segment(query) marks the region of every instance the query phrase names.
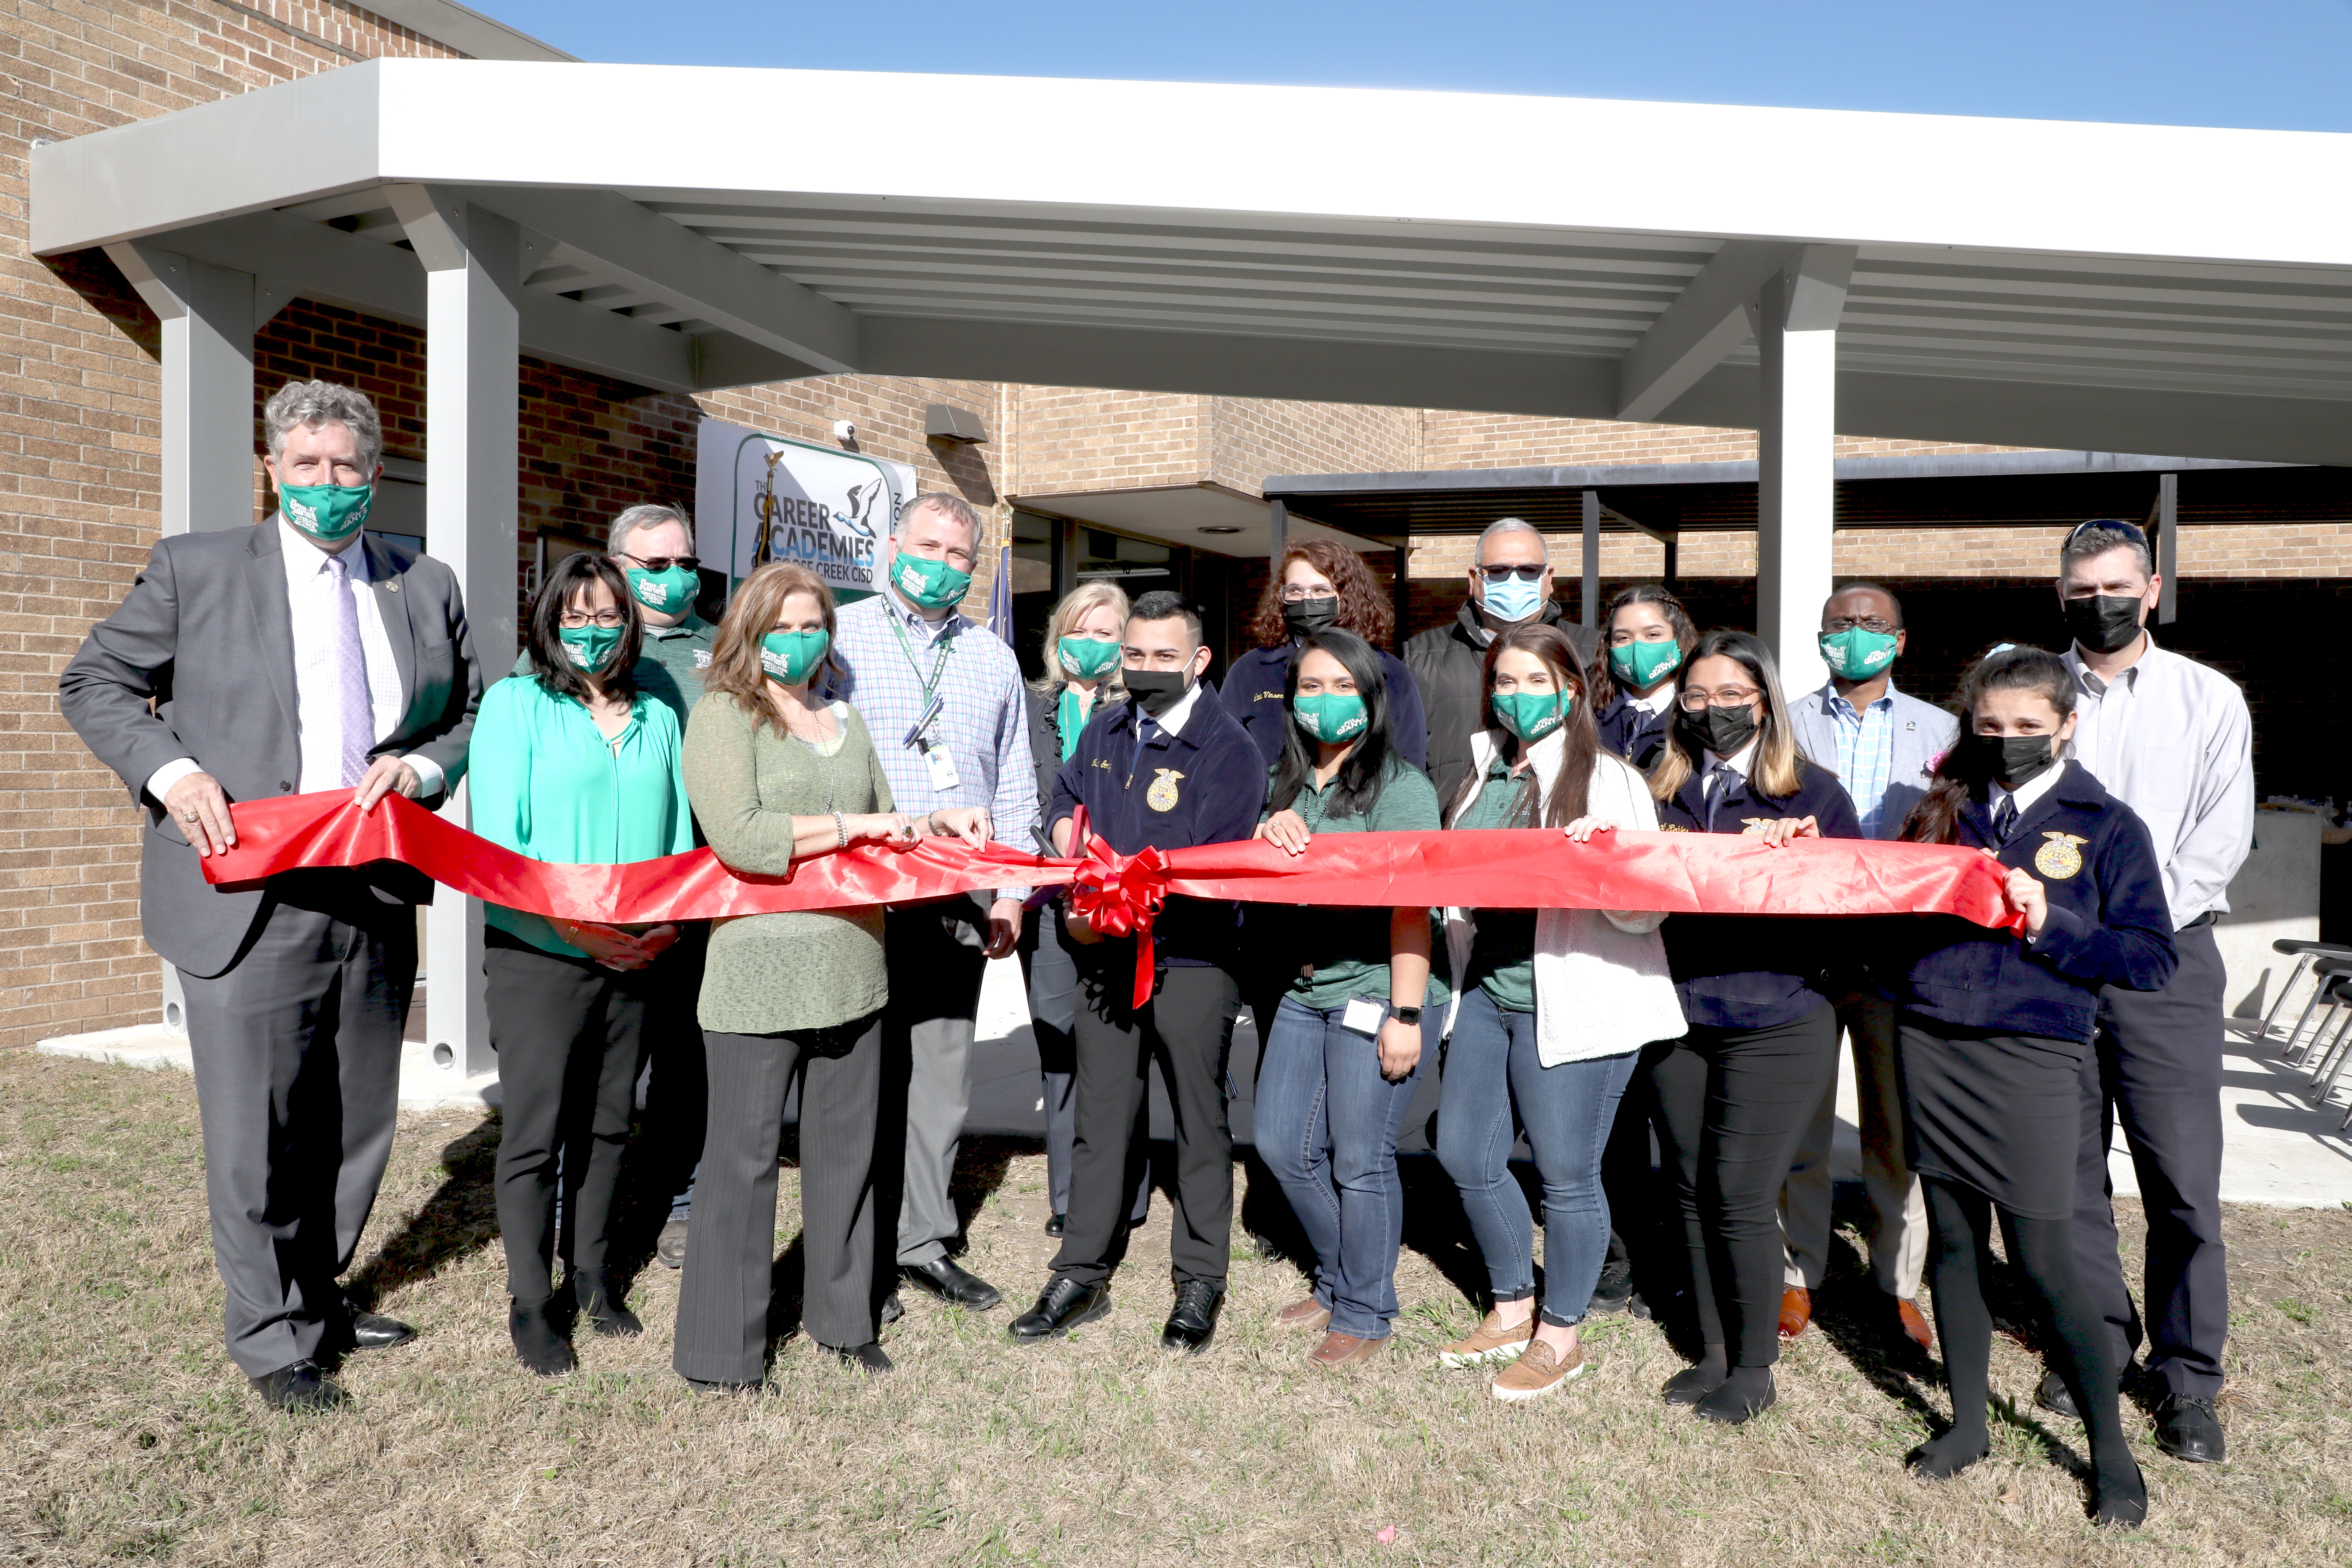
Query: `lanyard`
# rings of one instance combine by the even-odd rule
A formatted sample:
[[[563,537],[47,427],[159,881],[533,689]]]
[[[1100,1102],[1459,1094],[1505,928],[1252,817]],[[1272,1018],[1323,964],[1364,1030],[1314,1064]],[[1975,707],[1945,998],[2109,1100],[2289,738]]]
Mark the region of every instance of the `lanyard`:
[[[909,736],[909,743],[929,726],[940,705],[937,693],[953,643],[952,633],[943,628],[936,639],[938,651],[929,677],[925,677],[915,651],[894,609],[885,606],[889,625],[919,685],[925,700],[921,714]]]

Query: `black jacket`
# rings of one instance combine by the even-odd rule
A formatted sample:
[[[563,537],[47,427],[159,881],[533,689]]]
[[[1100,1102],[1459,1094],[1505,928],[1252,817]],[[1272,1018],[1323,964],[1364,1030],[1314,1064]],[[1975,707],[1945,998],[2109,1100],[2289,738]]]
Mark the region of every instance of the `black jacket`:
[[[1428,730],[1426,771],[1435,787],[1442,805],[1453,802],[1471,765],[1471,736],[1480,729],[1484,698],[1482,679],[1486,642],[1475,604],[1465,599],[1454,621],[1421,632],[1405,642],[1402,659],[1417,686]],[[1598,640],[1596,632],[1565,621],[1559,602],[1547,600],[1539,613],[1544,623],[1557,626],[1569,636],[1581,662],[1589,663]]]
[[[1038,830],[1042,833],[1046,827],[1055,784],[1063,763],[1062,737],[1059,720],[1059,700],[1063,689],[1058,687],[1044,691],[1024,684],[1024,692],[1027,730],[1036,773],[1039,810]],[[1089,720],[1115,703],[1105,703],[1098,695],[1096,705],[1089,710]],[[1017,846],[1025,848],[1033,847],[1026,843]]]

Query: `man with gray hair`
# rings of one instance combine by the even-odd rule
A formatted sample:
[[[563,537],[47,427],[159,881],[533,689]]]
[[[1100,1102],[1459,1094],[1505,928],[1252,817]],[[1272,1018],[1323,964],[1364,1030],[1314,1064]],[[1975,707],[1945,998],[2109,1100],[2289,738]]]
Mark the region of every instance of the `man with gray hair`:
[[[234,891],[206,883],[200,861],[236,844],[230,803],[296,793],[349,790],[362,813],[391,793],[436,803],[461,778],[481,686],[457,584],[448,566],[362,532],[381,467],[382,430],[374,405],[356,389],[314,380],[287,384],[266,405],[267,468],[280,510],[259,524],[213,517],[210,529],[161,539],[121,607],[93,628],[59,680],[63,715],[146,812],[140,890],[144,937],[179,972],[201,1116],[213,1244],[225,1290],[228,1352],[268,1403],[283,1409],[327,1409],[345,1402],[328,1373],[345,1352],[402,1343],[414,1331],[345,1298],[336,1280],[352,1261],[377,1191],[394,1134],[403,1033],[416,970],[415,909],[432,885],[404,865],[295,871]]]
[[[979,806],[989,814],[988,834],[1014,842],[1033,830],[1038,808],[1021,670],[1009,647],[959,611],[981,544],[982,519],[967,502],[947,494],[916,496],[896,517],[876,563],[882,591],[840,609],[833,648],[847,673],[828,692],[855,705],[870,731],[897,809],[917,816],[951,806]],[[989,1310],[1002,1300],[998,1289],[961,1268],[948,1253],[961,1230],[948,1188],[971,1092],[970,1058],[985,960],[1013,952],[1028,889],[1000,888],[983,909],[977,895],[893,908],[885,916],[886,961],[892,989],[884,1018],[885,1096],[876,1152],[877,1214],[898,1213],[896,1262],[903,1281],[964,1310]],[[903,1097],[904,1160],[889,1159],[896,1105]]]
[[[1467,595],[1453,621],[1421,632],[1405,642],[1402,658],[1416,684],[1428,722],[1427,771],[1442,802],[1452,802],[1471,763],[1471,738],[1479,729],[1484,705],[1483,671],[1486,647],[1502,629],[1534,618],[1557,626],[1569,636],[1580,659],[1589,661],[1598,637],[1592,630],[1562,622],[1562,608],[1552,596],[1553,583],[1545,535],[1525,520],[1507,516],[1490,524],[1478,537],[1467,574]]]

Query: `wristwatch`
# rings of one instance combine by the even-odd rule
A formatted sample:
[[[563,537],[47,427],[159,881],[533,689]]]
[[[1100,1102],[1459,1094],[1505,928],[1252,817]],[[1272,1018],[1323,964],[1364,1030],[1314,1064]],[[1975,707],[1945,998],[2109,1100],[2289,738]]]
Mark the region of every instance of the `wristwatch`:
[[[1392,1014],[1396,1020],[1404,1024],[1416,1026],[1420,1024],[1423,1010],[1422,1006],[1397,1006],[1392,1008]]]

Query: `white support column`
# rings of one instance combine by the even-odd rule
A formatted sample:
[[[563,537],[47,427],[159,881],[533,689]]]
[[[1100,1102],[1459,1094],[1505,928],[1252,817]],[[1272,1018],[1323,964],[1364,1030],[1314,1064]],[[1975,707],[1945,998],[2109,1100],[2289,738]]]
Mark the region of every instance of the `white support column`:
[[[126,242],[107,246],[109,254],[162,322],[162,531],[165,535],[251,525],[254,518],[254,332],[258,322],[257,280],[252,274],[218,267],[142,244]]]
[[[1758,632],[1776,656],[1785,692],[1792,698],[1824,684],[1828,673],[1818,651],[1820,613],[1832,584],[1834,476],[1836,326],[1855,258],[1851,247],[1808,247],[1763,285],[1759,300],[1758,333],[1761,390],[1759,437]]]
[[[1600,526],[1603,509],[1597,490],[1587,489],[1581,494],[1580,622],[1585,628],[1598,630],[1600,613]]]
[[[446,191],[394,187],[394,206],[427,273],[426,435],[430,477],[426,499],[426,550],[451,566],[464,592],[475,657],[487,682],[506,674],[517,654],[519,432],[519,312],[523,247],[517,226]],[[429,913],[426,942],[427,1031],[436,1064],[464,1077],[493,1069],[482,987],[483,921],[479,902],[442,891]],[[444,817],[463,826],[467,822],[467,795],[461,784],[442,810]]]

